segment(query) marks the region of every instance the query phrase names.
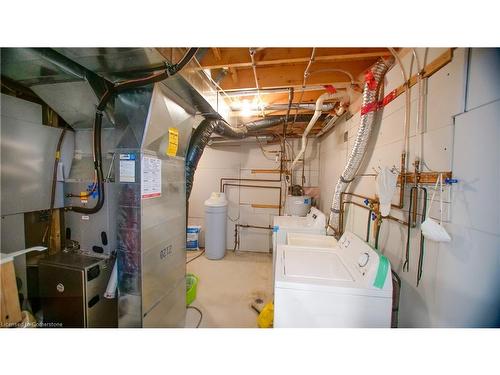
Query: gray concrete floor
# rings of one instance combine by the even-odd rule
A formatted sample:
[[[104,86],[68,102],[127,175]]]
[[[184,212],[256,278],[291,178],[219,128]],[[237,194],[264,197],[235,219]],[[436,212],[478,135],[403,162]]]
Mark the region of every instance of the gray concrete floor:
[[[196,298],[192,305],[200,309],[204,313],[200,328],[257,328],[257,313],[251,306],[255,299],[260,298],[266,303],[272,299],[272,255],[265,253],[233,251],[228,250],[224,258],[220,260],[209,260],[203,255],[187,264],[187,272],[195,274],[199,279]],[[186,320],[186,327],[195,327],[199,319],[199,314],[196,310],[188,309]],[[191,259],[201,252],[188,251],[187,260]]]

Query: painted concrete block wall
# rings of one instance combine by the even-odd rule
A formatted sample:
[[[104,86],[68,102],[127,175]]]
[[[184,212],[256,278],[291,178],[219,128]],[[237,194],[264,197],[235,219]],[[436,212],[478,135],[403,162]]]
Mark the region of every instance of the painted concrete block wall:
[[[259,173],[253,173],[252,170],[274,169],[279,170],[280,164],[275,157],[280,149],[279,145],[262,145],[266,152],[264,155],[258,144],[254,142],[231,146],[206,147],[196,172],[194,180],[194,184],[189,203],[189,225],[200,225],[204,228],[204,202],[212,193],[220,191],[220,178],[225,177],[236,178],[269,179],[279,180],[279,174]],[[226,193],[228,204],[227,237],[226,241],[228,249],[234,249],[234,235],[235,223],[263,226],[272,226],[274,216],[278,215],[278,208],[254,208],[251,204],[258,204],[279,205],[279,190],[226,186]],[[240,228],[240,250],[249,251],[269,252],[272,247],[271,232],[267,230],[251,228]],[[305,154],[305,165],[304,170],[305,182],[304,186],[319,186],[319,142],[311,139]],[[283,195],[285,192],[284,183],[278,182],[241,182],[243,183],[277,187],[282,186]],[[295,183],[300,183],[302,172],[301,162],[299,163],[293,175]],[[300,140],[290,140],[290,144],[296,154],[300,149]],[[202,229],[201,242],[204,246],[204,233]]]
[[[427,108],[423,138],[423,158],[430,169],[440,171],[452,170],[459,183],[443,190],[444,225],[452,237],[452,242],[444,244],[426,240],[422,280],[417,288],[416,279],[420,233],[419,226],[410,232],[410,272],[402,272],[407,236],[406,228],[395,222],[386,220],[382,224],[379,243],[380,248],[390,260],[393,268],[401,277],[403,282],[400,303],[399,322],[401,327],[439,327],[498,326],[500,322],[500,229],[498,187],[500,183],[500,160],[498,146],[500,142],[500,105],[498,87],[490,84],[485,88],[485,82],[495,76],[492,72],[499,69],[498,51],[488,51],[455,49],[453,61],[432,76],[427,84]],[[382,110],[381,120],[375,127],[371,144],[358,174],[374,174],[378,166],[399,167],[403,142],[404,94]],[[338,124],[333,131],[321,139],[320,152],[320,167],[321,209],[328,215],[335,184],[344,166],[348,153],[352,147],[360,119],[359,112],[351,118]],[[346,228],[365,238],[368,211],[351,205],[347,211]],[[410,165],[414,161],[418,142],[416,131],[417,86],[410,91],[412,97],[409,159]],[[375,196],[374,176],[362,176],[350,185],[349,191],[368,196]],[[388,71],[384,84],[386,93],[401,84],[402,80],[398,67]],[[391,209],[391,215],[408,220],[409,189],[405,193],[405,208],[401,210]],[[427,59],[428,63],[441,54],[444,49],[429,49]],[[430,217],[439,218],[439,204],[434,204],[429,213]],[[403,58],[408,72],[411,64],[411,53]],[[419,56],[423,61],[424,49],[418,49]],[[347,130],[348,142],[342,141]],[[430,198],[433,187],[427,186]],[[422,210],[421,196],[418,210]],[[370,242],[374,245],[374,238],[370,235]],[[397,193],[392,202],[397,203]]]

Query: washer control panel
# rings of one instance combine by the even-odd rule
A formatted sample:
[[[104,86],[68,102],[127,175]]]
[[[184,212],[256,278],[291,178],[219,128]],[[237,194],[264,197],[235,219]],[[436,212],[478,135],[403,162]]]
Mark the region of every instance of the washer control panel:
[[[350,268],[354,269],[364,277],[368,277],[368,275],[372,269],[376,269],[378,266],[378,254],[372,249],[370,245],[365,242],[355,235],[346,231],[338,242],[338,246],[343,253],[343,258]]]
[[[359,256],[358,261],[358,266],[360,267],[364,267],[368,264],[370,257],[369,253],[367,252],[365,252]]]

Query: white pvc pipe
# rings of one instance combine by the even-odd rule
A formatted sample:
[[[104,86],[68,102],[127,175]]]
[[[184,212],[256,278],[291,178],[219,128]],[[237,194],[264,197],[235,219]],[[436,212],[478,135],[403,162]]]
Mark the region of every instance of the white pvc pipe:
[[[317,99],[316,104],[316,108],[313,116],[304,131],[301,142],[301,148],[299,152],[293,161],[290,169],[290,173],[292,173],[295,166],[298,161],[302,156],[306,150],[307,142],[307,136],[310,131],[315,124],[322,113],[323,103],[326,100],[330,100],[343,97],[345,94],[333,93],[324,93]]]
[[[117,261],[115,260],[111,275],[110,276],[105,293],[104,292],[104,297],[108,299],[113,299],[116,297],[117,285]]]
[[[410,90],[408,78],[404,65],[397,51],[393,48],[388,47],[389,50],[395,58],[400,68],[404,85],[405,85],[405,109],[404,132],[404,139],[402,152],[405,156],[406,164],[408,164],[408,157],[407,159],[408,151],[409,134],[410,118],[410,113],[411,103]],[[404,165],[405,169],[407,169],[407,165]]]
[[[14,260],[15,257],[26,254],[27,253],[33,251],[39,251],[39,252],[47,250],[47,247],[43,246],[36,246],[17,251],[10,253],[0,253],[0,264],[3,264]]]

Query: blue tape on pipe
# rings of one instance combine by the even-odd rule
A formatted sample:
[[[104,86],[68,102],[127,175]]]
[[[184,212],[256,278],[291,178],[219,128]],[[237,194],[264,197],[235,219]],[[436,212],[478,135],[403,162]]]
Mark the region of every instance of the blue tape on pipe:
[[[275,225],[277,226],[273,226],[272,231],[275,233],[279,231],[279,226]]]

